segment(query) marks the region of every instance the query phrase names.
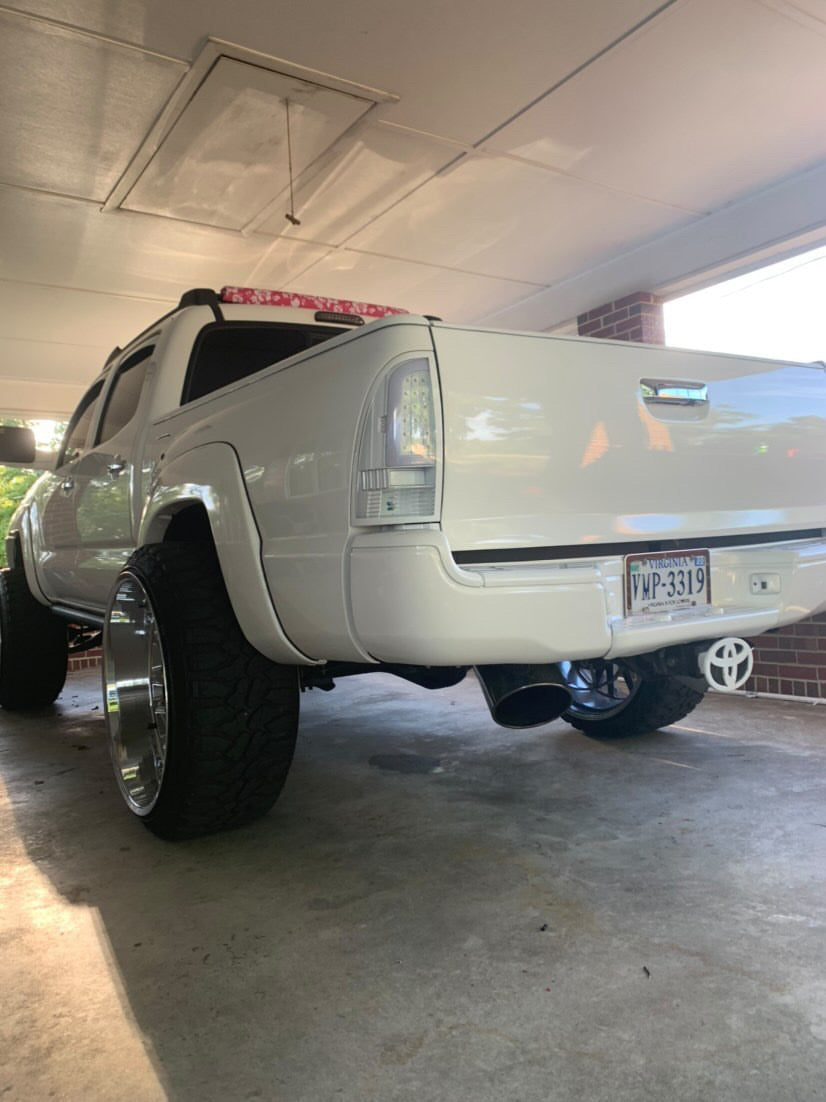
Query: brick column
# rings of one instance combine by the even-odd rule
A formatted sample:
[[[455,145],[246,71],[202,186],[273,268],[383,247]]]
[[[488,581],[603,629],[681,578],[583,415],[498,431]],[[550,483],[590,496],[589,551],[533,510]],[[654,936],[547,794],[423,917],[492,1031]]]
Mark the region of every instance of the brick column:
[[[747,690],[770,694],[781,694],[805,698],[826,699],[826,614],[796,624],[769,632],[751,641],[756,649],[754,675],[746,686]],[[657,344],[665,344],[662,298],[647,292],[636,292],[589,310],[578,316],[578,333],[583,336]]]
[[[665,344],[662,298],[647,292],[635,292],[617,300],[592,309],[578,316],[578,335],[653,344]]]
[[[751,641],[755,648],[755,660],[754,675],[746,687],[756,692],[787,695],[826,700],[826,615],[819,615],[807,620],[768,632]]]

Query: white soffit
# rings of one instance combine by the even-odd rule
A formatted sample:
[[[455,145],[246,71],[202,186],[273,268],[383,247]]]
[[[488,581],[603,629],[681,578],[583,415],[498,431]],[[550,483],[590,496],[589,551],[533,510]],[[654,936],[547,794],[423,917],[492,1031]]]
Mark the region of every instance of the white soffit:
[[[87,387],[65,383],[41,383],[28,380],[9,379],[4,377],[0,412],[7,416],[25,418],[67,420],[82,396]]]
[[[77,23],[108,36],[119,37],[187,60],[195,58],[205,35],[251,46],[265,54],[291,58],[329,73],[341,73],[375,87],[390,88],[401,97],[392,121],[420,130],[433,132],[472,143],[659,8],[663,0],[521,0],[506,6],[499,0],[356,0],[336,5],[327,0],[125,0],[11,0],[15,4],[48,18]]]
[[[184,63],[46,24],[4,10],[0,12],[0,89],[3,95],[0,116],[0,182],[104,201],[187,68]]]
[[[656,235],[690,222],[692,214],[629,196],[508,158],[471,155],[431,180],[346,243],[353,249],[477,273],[497,278],[545,284],[599,260],[607,252],[637,245]]]
[[[60,344],[88,348],[89,364],[86,378],[92,378],[100,369],[106,356],[117,343],[121,345],[174,306],[176,300],[130,298],[107,293],[74,290],[62,287],[35,286],[12,282],[0,281],[0,331],[5,339],[42,346],[47,351]]]
[[[336,246],[430,178],[440,169],[462,154],[464,147],[391,124],[378,122],[361,128],[350,140],[339,142],[319,159],[303,177],[295,191],[295,208],[301,220],[301,227],[292,227],[285,222],[283,210],[286,193],[279,196],[280,203],[256,226],[261,232],[274,235],[299,236]]]
[[[48,273],[48,282],[74,288],[101,288],[115,293],[178,299],[182,286],[206,286],[244,280],[252,267],[260,261],[268,244],[263,238],[249,239],[239,235],[123,211],[114,217],[101,214],[98,205],[3,188],[0,192],[0,277],[28,283],[42,282],[44,273]]]
[[[826,0],[757,0],[766,6],[809,29],[826,36]]]
[[[238,231],[253,224],[289,186],[288,162],[291,153],[294,179],[299,177],[379,102],[393,98],[382,93],[287,66],[274,59],[227,56],[225,44],[209,43],[191,72],[173,110],[163,121],[163,133],[153,132],[107,205]]]
[[[237,282],[249,286],[291,288],[302,273],[328,255],[330,251],[327,246],[292,240],[285,237],[274,238],[254,235],[252,239],[265,244],[265,250],[258,263],[248,271],[245,279]],[[219,281],[214,281],[211,285],[217,287]]]
[[[484,143],[486,149],[513,154],[636,194],[706,213],[811,166],[826,155],[826,128],[823,123],[826,82],[823,38],[800,23],[755,0],[695,0],[674,7],[508,125]]]
[[[665,296],[681,295],[722,278],[753,269],[756,257],[766,261],[826,243],[823,198],[826,193],[826,164],[726,207],[690,225],[560,281],[525,298],[523,302],[476,316],[478,321],[507,328],[536,329],[562,322],[581,312],[585,304],[610,301],[645,287]],[[758,232],[764,245],[756,250],[753,243]]]
[[[75,345],[0,337],[0,359],[9,378],[42,383],[68,383],[84,387],[99,372],[106,357],[113,346],[106,349]]]
[[[463,322],[492,311],[500,303],[516,303],[535,290],[534,285],[464,273],[382,257],[363,255],[344,248],[332,251],[295,281],[291,289],[305,293],[386,303],[405,308],[415,313],[436,314],[450,321]]]

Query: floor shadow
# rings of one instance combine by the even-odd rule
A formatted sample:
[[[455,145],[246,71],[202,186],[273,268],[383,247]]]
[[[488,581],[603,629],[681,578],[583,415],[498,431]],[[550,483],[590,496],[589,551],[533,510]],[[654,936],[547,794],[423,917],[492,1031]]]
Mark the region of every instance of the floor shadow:
[[[530,1062],[523,1098],[539,1098],[552,1063],[546,1043],[549,1014],[562,1047],[576,1042],[572,1024],[586,1014],[591,995],[576,990],[531,1018],[551,970],[609,960],[657,934],[647,926],[653,909],[674,943],[692,942],[692,920],[729,922],[744,902],[730,895],[735,882],[753,907],[806,909],[815,858],[790,831],[826,834],[809,826],[814,798],[811,758],[801,751],[672,730],[623,741],[586,739],[563,724],[521,733],[494,728],[472,684],[432,694],[384,678],[352,679],[332,693],[307,695],[298,752],[284,795],[268,818],[235,832],[175,845],[158,841],[123,809],[111,775],[95,678],[73,680],[55,712],[0,718],[0,765],[25,853],[68,903],[95,909],[122,990],[169,1098],[177,1100],[476,1098],[507,1086],[516,1050]],[[735,1009],[753,997],[751,981],[741,979],[729,997]],[[475,1065],[457,1074],[456,1047]],[[767,876],[785,858],[785,880]],[[764,880],[746,887],[758,866]]]

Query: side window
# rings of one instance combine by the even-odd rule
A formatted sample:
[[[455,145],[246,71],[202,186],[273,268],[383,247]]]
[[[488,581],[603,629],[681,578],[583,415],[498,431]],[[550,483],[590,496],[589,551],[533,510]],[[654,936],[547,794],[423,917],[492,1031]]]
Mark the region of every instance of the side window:
[[[237,381],[348,330],[340,328],[279,323],[227,322],[205,326],[197,338],[191,355],[183,390],[182,405]]]
[[[102,443],[113,437],[130,422],[137,409],[143,387],[148,361],[155,346],[148,346],[133,354],[120,366],[109,390],[101,423],[98,430],[96,444]]]
[[[102,380],[94,384],[84,396],[72,417],[67,428],[59,453],[57,463],[58,467],[77,458],[84,451],[89,431],[96,409],[96,404],[101,392],[103,384]]]

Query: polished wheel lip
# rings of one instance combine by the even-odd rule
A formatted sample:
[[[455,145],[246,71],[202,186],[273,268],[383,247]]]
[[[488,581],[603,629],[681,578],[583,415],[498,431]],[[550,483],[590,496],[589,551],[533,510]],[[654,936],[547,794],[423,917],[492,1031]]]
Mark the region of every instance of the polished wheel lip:
[[[106,614],[103,647],[103,683],[111,759],[120,791],[131,811],[141,817],[150,814],[159,800],[168,760],[168,686],[167,665],[154,606],[142,580],[133,572],[125,569],[118,578]]]
[[[625,709],[640,689],[643,679],[623,664],[602,660],[596,662],[560,662],[560,669],[572,695],[572,702],[567,712],[582,718],[590,718],[596,721],[615,715]],[[621,689],[616,683],[621,681]]]

